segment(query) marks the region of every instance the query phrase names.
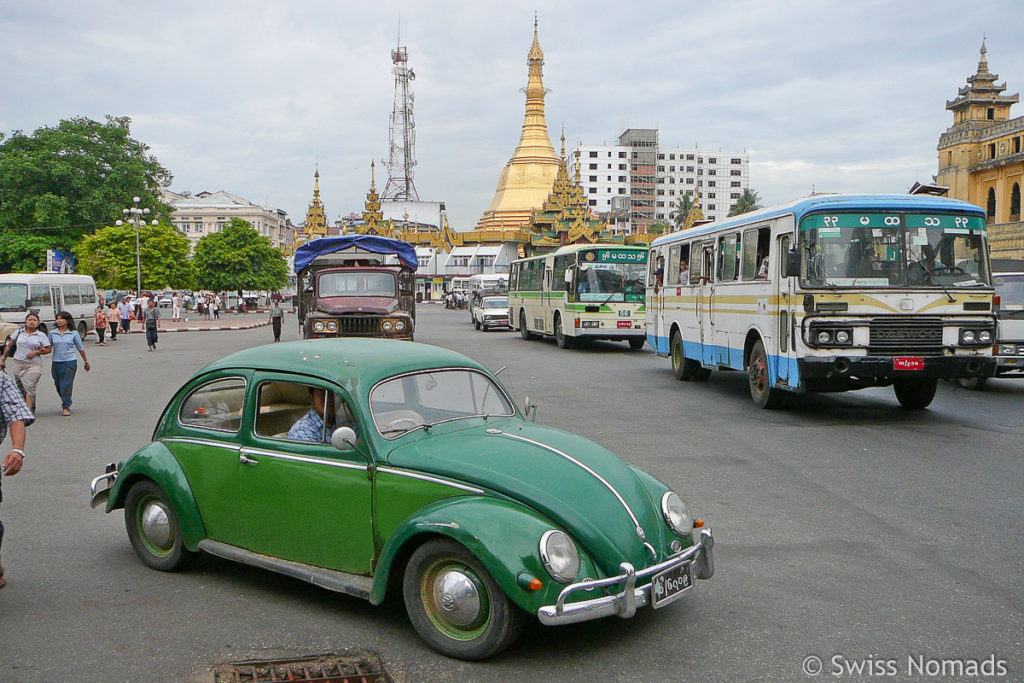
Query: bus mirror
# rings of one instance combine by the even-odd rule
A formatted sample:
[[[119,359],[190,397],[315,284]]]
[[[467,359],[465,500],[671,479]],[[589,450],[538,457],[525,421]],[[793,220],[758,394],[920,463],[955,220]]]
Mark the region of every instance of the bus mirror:
[[[785,267],[785,272],[783,273],[783,277],[790,277],[799,275],[800,267],[800,255],[796,248],[787,252],[784,265]]]
[[[564,273],[564,282],[567,284],[571,284],[572,280],[572,271],[567,269]]]

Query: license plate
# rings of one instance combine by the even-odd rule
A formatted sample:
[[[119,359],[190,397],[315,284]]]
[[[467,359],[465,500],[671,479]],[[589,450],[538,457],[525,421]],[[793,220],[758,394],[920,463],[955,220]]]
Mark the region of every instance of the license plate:
[[[618,328],[630,328],[633,326],[632,325],[631,321],[621,321],[621,320],[617,322]]]
[[[924,357],[896,357],[893,361],[893,370],[916,371],[924,370]]]
[[[685,563],[664,571],[654,576],[651,583],[652,607],[656,609],[668,604],[681,596],[686,591],[692,588],[694,580],[693,576],[692,563],[686,561]]]

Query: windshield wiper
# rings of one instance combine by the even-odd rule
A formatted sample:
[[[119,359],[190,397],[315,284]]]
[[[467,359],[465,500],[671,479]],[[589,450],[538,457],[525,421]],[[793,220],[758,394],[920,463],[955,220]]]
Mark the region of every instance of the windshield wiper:
[[[955,303],[956,300],[951,293],[936,277],[932,271],[919,260],[916,262],[924,271],[933,283],[941,288],[947,297],[950,303]]]

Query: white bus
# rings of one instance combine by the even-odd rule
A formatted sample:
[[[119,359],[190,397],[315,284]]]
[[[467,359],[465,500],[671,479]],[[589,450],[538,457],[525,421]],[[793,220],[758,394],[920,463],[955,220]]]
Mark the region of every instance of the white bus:
[[[560,348],[572,347],[576,342],[599,339],[628,342],[633,351],[641,349],[645,342],[645,289],[644,282],[647,247],[599,244],[567,245],[549,254],[517,260],[512,263],[509,290],[509,320],[527,340],[539,335],[552,335]]]
[[[984,210],[972,204],[944,198],[902,195],[822,195],[661,237],[652,242],[649,258],[647,336],[658,355],[671,357],[673,371],[679,380],[706,380],[712,369],[746,371],[753,400],[762,408],[777,405],[785,392],[836,391],[892,385],[902,407],[921,410],[932,402],[939,378],[989,377],[996,371],[993,350],[995,323]]]
[[[34,310],[40,317],[40,330],[44,332],[56,328],[56,314],[64,309],[74,317],[76,328],[84,339],[88,331],[94,328],[94,315],[97,305],[103,300],[99,297],[93,277],[85,275],[63,274],[45,272],[36,274],[9,273],[0,275],[0,318],[7,323],[22,324],[28,312]]]

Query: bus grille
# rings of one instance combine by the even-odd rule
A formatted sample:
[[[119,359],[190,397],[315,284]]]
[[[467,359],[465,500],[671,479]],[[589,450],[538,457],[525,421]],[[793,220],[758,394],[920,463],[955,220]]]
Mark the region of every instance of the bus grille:
[[[912,352],[930,354],[939,354],[942,350],[943,325],[940,318],[932,317],[922,318],[875,318],[870,321],[869,353],[897,353]]]
[[[374,316],[342,315],[340,319],[340,327],[339,334],[342,336],[374,336],[378,334],[380,330],[380,317]]]

